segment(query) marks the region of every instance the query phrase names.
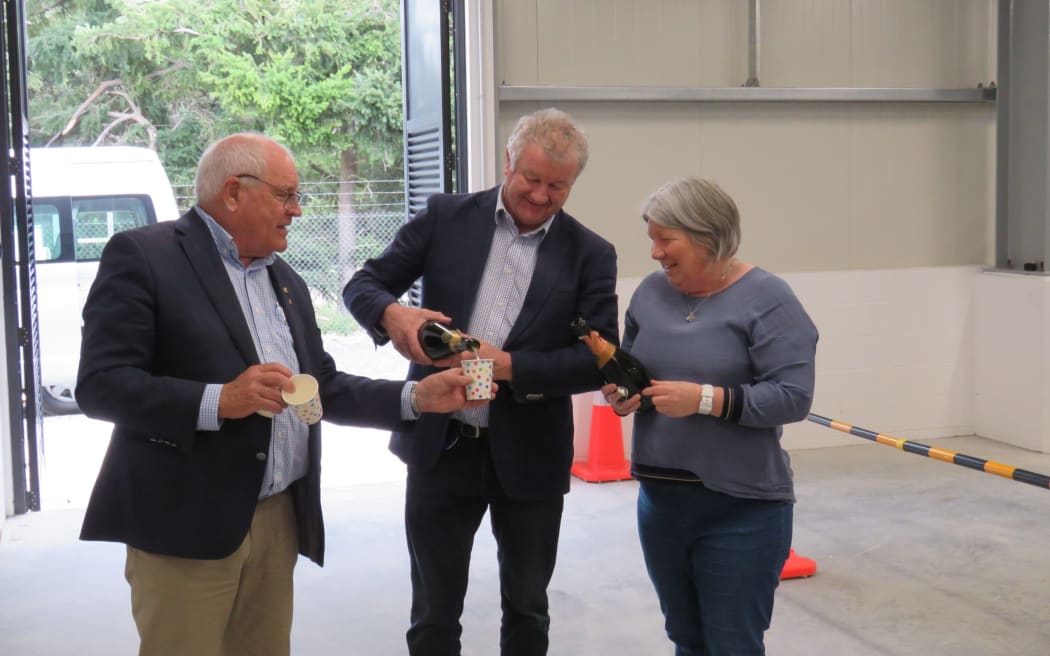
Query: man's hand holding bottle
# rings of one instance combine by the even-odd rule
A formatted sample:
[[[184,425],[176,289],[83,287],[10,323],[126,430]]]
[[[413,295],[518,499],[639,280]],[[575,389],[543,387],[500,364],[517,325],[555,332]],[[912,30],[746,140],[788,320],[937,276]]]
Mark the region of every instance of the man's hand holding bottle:
[[[430,365],[433,361],[425,353],[418,337],[420,327],[428,321],[437,321],[443,323],[451,322],[451,318],[442,313],[423,308],[415,308],[402,305],[398,303],[392,303],[385,308],[380,325],[389,337],[395,349],[407,359],[418,364]]]
[[[431,365],[444,368],[459,367],[463,359],[488,358],[493,360],[493,380],[511,380],[512,366],[510,354],[486,342],[449,328],[452,319],[443,313],[423,308],[413,308],[396,303],[392,303],[385,309],[380,325],[390,338],[396,350],[409,360],[418,364]],[[463,341],[447,356],[434,359],[427,353],[421,336],[422,330],[428,322],[437,322],[439,331],[456,333]]]
[[[479,358],[493,360],[493,380],[510,380],[512,368],[510,354],[488,343],[437,322],[429,321],[424,323],[419,332],[419,340],[426,355],[431,358],[433,365],[439,367],[460,367],[464,361]]]

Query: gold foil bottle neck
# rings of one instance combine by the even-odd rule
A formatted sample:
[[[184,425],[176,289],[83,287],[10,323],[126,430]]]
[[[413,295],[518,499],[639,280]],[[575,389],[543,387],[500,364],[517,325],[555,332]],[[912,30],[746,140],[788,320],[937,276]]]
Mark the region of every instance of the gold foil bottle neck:
[[[617,348],[603,338],[595,331],[591,331],[590,334],[581,338],[588,346],[597,358],[599,368],[604,366],[614,357]]]
[[[598,351],[596,353],[598,360],[599,367],[603,367],[614,357],[617,347],[601,338]]]

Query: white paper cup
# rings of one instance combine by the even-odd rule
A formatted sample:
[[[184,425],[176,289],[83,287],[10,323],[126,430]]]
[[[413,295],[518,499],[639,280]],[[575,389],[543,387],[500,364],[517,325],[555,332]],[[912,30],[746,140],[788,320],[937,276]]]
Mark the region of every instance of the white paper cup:
[[[311,374],[297,374],[291,379],[295,387],[293,392],[282,391],[282,398],[302,421],[310,425],[317,423],[322,417],[322,408],[319,393],[319,383]]]
[[[466,386],[466,399],[471,400],[490,399],[492,386],[494,360],[483,359],[463,359],[460,364],[463,370],[473,380]]]

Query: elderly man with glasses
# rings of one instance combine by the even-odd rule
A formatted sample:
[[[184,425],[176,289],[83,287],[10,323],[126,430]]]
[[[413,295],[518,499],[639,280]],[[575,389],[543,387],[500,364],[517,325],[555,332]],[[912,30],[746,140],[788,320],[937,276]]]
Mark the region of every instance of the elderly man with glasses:
[[[307,423],[287,408],[281,392],[294,392],[293,374],[308,373],[317,378],[325,418],[333,423],[404,430],[422,413],[442,413],[485,402],[466,402],[465,387],[471,380],[457,368],[414,382],[372,380],[340,372],[324,349],[306,284],[276,253],[286,250],[289,227],[302,210],[299,181],[291,154],[281,145],[259,134],[239,133],[216,142],[201,156],[196,179],[197,205],[178,220],[119,233],[108,242],[84,310],[85,327],[76,396],[86,415],[114,423],[112,438],[85,515],[81,538],[126,543],[125,575],[131,587],[132,612],[140,637],[140,654],[212,656],[243,654],[285,656],[290,653],[293,570],[299,554],[323,563],[324,535],[320,501],[320,423]]]

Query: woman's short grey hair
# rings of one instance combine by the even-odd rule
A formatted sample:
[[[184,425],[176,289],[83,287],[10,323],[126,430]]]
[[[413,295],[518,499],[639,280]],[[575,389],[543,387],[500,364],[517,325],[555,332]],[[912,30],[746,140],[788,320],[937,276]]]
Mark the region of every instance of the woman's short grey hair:
[[[238,175],[252,175],[265,178],[267,170],[266,148],[275,144],[292,156],[286,147],[259,133],[244,132],[227,136],[211,144],[202,155],[198,164],[195,180],[195,190],[198,203],[206,203],[218,198],[222,191],[224,182],[228,177]]]
[[[507,147],[511,171],[515,170],[520,156],[527,146],[533,144],[540,146],[548,159],[557,163],[574,157],[578,164],[577,175],[582,172],[587,162],[589,153],[587,139],[569,114],[554,108],[547,108],[530,113],[520,118],[508,140]]]
[[[643,205],[641,212],[643,220],[666,228],[683,230],[697,243],[709,249],[717,261],[736,255],[741,235],[738,209],[732,198],[714,182],[696,177],[684,177],[664,184],[650,195]]]

